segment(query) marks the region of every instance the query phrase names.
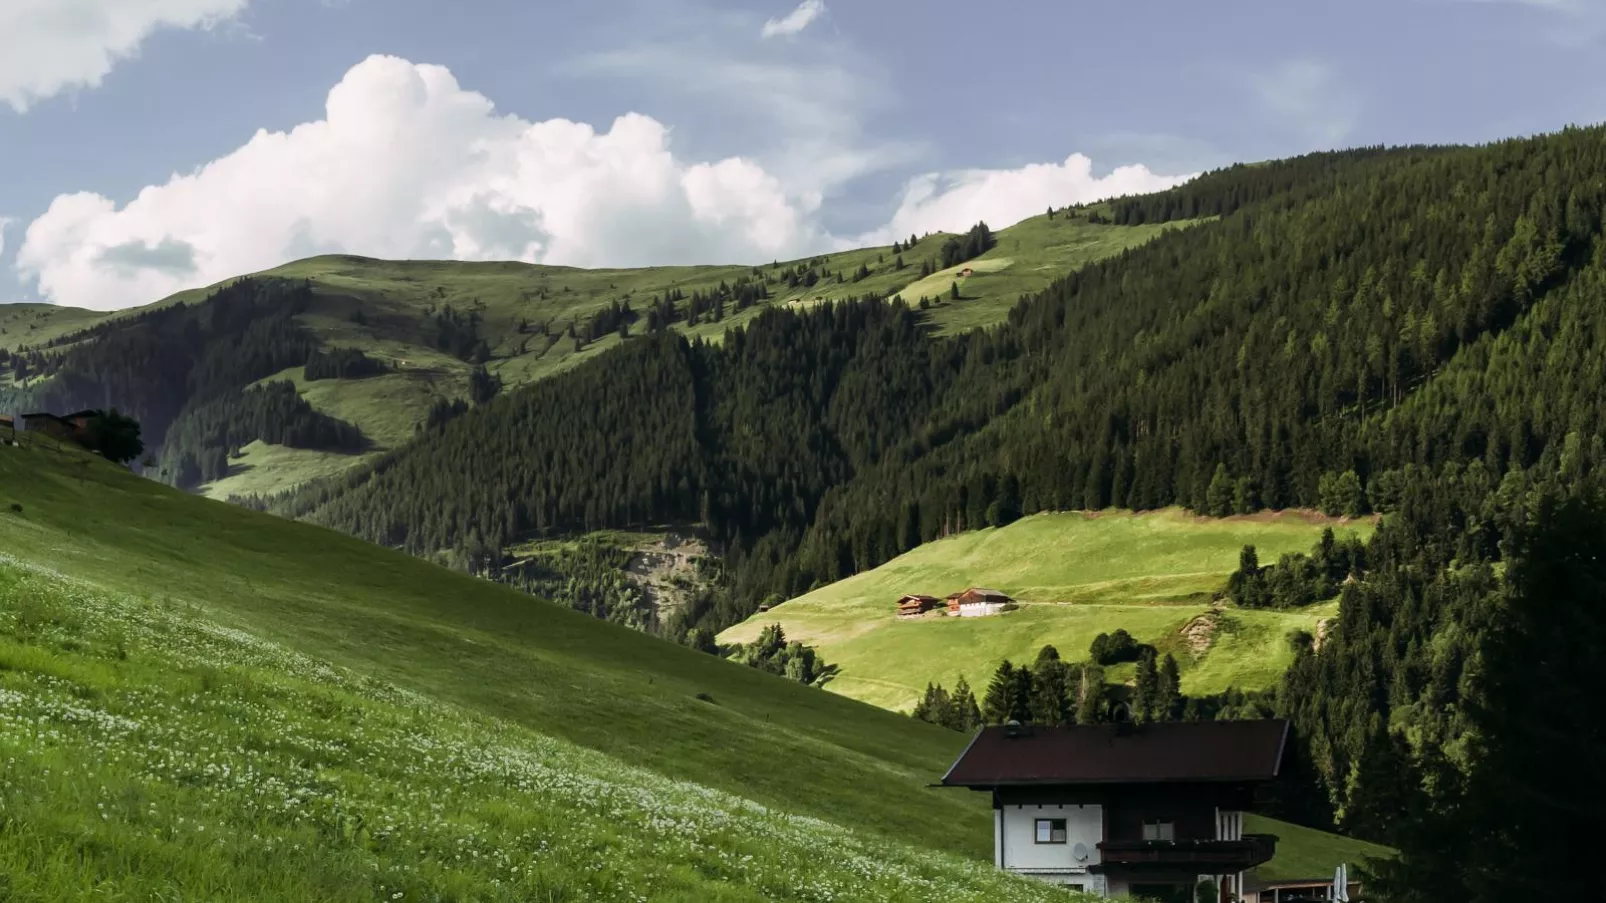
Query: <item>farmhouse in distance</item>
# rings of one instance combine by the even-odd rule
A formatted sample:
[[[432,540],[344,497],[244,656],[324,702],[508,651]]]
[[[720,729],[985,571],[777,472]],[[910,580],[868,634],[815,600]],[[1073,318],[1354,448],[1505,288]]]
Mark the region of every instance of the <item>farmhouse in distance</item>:
[[[1006,594],[997,590],[973,587],[946,597],[949,614],[964,617],[973,617],[999,614],[1014,607],[1014,601]]]
[[[951,594],[943,599],[928,595],[911,593],[900,597],[895,605],[896,614],[899,619],[910,619],[920,617],[932,611],[939,611],[948,616],[974,617],[997,614],[1015,608],[1014,600],[1006,594],[997,590],[973,587]]]

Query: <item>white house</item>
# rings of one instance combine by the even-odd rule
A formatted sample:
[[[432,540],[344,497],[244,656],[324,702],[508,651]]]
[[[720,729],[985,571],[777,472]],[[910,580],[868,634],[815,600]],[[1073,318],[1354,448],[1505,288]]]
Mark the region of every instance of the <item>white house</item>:
[[[1200,881],[1213,881],[1222,903],[1240,898],[1244,872],[1273,858],[1276,837],[1242,833],[1242,813],[1253,806],[1256,789],[1278,777],[1289,725],[1281,720],[1036,727],[1015,724],[982,728],[941,781],[942,785],[989,792],[993,803],[995,865],[1006,870],[1110,897],[1141,896],[1172,903],[1194,903]]]
[[[1000,613],[1013,607],[1013,601],[1008,595],[996,590],[974,587],[947,597],[948,614],[965,617],[986,616]]]

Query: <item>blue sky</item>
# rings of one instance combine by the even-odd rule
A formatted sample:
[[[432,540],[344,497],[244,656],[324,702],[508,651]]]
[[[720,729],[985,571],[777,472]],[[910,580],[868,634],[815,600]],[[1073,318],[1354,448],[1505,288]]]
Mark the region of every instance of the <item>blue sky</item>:
[[[950,2],[946,0],[835,0],[795,2],[420,0],[9,0],[0,14],[0,190],[0,300],[46,300],[105,309],[149,302],[171,291],[321,251],[607,265],[766,260],[933,229],[959,229],[982,217],[997,227],[1047,206],[1161,187],[1209,167],[1342,145],[1481,141],[1606,120],[1606,4],[1595,0],[1412,0],[1333,3]]]

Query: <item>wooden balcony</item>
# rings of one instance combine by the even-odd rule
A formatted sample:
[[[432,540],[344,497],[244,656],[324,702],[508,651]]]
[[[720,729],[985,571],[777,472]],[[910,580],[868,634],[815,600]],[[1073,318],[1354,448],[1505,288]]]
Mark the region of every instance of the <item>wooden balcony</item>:
[[[1110,870],[1196,868],[1199,873],[1211,874],[1243,871],[1267,862],[1273,857],[1277,838],[1273,835],[1259,834],[1244,834],[1241,840],[1125,841],[1104,841],[1098,845],[1102,860],[1089,871],[1101,872]]]

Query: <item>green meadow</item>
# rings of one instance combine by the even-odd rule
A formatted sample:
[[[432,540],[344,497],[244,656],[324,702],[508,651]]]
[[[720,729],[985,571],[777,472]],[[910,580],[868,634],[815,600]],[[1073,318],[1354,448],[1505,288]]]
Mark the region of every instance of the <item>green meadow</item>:
[[[667,778],[609,756],[309,657],[209,620],[206,611],[188,603],[109,593],[9,559],[0,560],[0,897],[10,901],[205,899],[239,901],[380,900],[618,901],[1063,900],[1050,888],[997,873],[989,865],[771,808],[701,784]]]
[[[1285,638],[1292,629],[1315,630],[1319,620],[1336,615],[1336,602],[1290,611],[1247,610],[1210,604],[1236,566],[1242,546],[1252,543],[1267,562],[1286,552],[1308,552],[1325,527],[1369,533],[1369,522],[1341,523],[1298,511],[1214,519],[1171,509],[1154,512],[1049,513],[1030,516],[1006,527],[969,532],[927,543],[879,567],[788,601],[720,634],[721,642],[749,641],[765,624],[781,623],[788,637],[816,646],[842,673],[825,686],[833,692],[895,710],[909,711],[928,681],[952,686],[961,675],[980,693],[1001,660],[1030,661],[1044,644],[1054,644],[1067,659],[1083,659],[1094,636],[1121,628],[1179,659],[1185,692],[1210,693],[1233,687],[1255,689],[1273,685],[1293,658]],[[934,614],[904,621],[894,617],[894,602],[908,592],[942,597],[971,586],[1003,590],[1021,603],[1016,610],[982,618],[953,618]],[[1126,665],[1110,671],[1115,680],[1128,678]]]

